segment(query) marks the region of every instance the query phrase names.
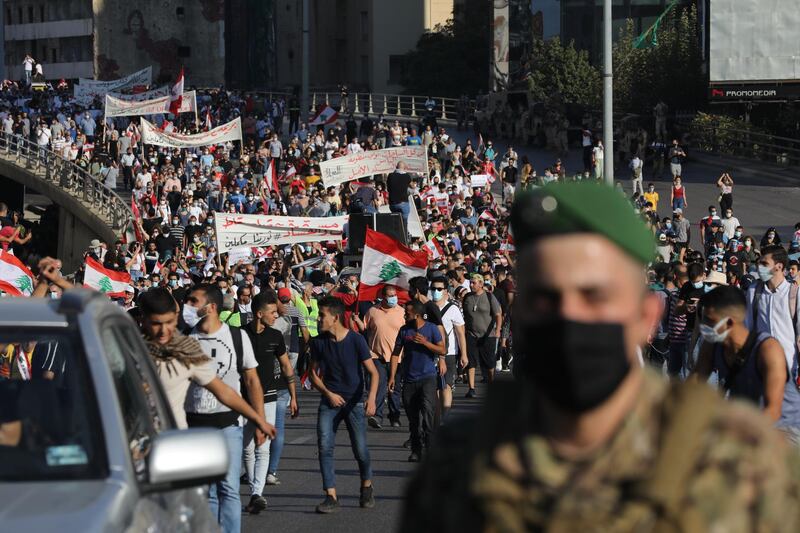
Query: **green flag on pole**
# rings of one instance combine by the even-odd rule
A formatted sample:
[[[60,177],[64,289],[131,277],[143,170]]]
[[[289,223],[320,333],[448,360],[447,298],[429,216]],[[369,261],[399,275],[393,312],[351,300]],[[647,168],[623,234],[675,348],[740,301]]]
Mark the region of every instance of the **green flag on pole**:
[[[658,45],[657,36],[657,31],[664,18],[677,4],[679,0],[673,0],[666,8],[664,12],[660,15],[652,25],[634,40],[633,45],[634,49],[644,49],[650,47],[654,47]]]

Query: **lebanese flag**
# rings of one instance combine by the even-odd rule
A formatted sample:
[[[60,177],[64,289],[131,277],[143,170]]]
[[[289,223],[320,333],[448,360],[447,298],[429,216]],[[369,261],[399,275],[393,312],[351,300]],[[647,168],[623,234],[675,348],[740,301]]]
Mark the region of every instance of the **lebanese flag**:
[[[277,170],[273,159],[270,159],[270,162],[266,171],[263,178],[267,184],[268,188],[272,191],[275,191],[280,197],[280,188],[277,177]]]
[[[308,124],[313,126],[320,125],[324,125],[329,124],[335,122],[338,118],[338,112],[334,109],[328,105],[320,106],[320,107],[317,113],[311,120]]]
[[[151,272],[151,274],[158,273],[159,275],[161,271],[164,267],[160,260],[157,260]]]
[[[206,111],[205,125],[206,131],[211,131],[209,130],[213,129],[211,115],[209,110]]]
[[[172,115],[177,116],[181,107],[182,103],[184,88],[184,71],[182,67],[176,83],[170,90],[170,102],[169,111]]]
[[[364,251],[362,258],[361,280],[358,296],[359,301],[375,301],[385,285],[393,285],[397,288],[399,302],[404,303],[408,300],[409,279],[419,276],[426,276],[428,261],[428,252],[424,250],[415,251],[386,235],[367,228]]]
[[[14,296],[31,296],[34,289],[34,277],[31,271],[17,258],[13,254],[3,251],[0,255],[0,290]]]
[[[505,241],[501,245],[499,249],[502,251],[514,252],[515,250],[515,246],[513,238],[510,234]]]
[[[170,133],[174,131],[174,124],[170,121],[166,119],[164,119],[161,126],[161,130],[165,132],[166,133]]]
[[[491,223],[497,223],[496,219],[489,210],[484,210],[478,218],[480,219],[478,220],[485,220],[490,222]]]
[[[291,179],[297,172],[297,171],[293,164],[289,164],[285,170],[284,175],[287,180]]]
[[[434,238],[424,244],[423,246],[428,253],[431,259],[436,259],[444,255],[444,252],[438,239]]]
[[[98,291],[112,298],[120,298],[124,297],[126,288],[130,285],[131,279],[131,275],[125,272],[120,272],[104,268],[99,262],[90,257],[86,257],[85,262],[85,270],[83,283],[84,287],[90,288]]]

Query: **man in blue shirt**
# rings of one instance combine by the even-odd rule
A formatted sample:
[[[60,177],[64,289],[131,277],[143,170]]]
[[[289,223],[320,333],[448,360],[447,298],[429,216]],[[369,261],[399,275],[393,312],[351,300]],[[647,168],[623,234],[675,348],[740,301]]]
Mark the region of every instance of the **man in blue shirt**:
[[[321,333],[310,341],[311,360],[308,374],[314,387],[319,390],[322,396],[318,410],[317,432],[319,461],[326,499],[316,507],[316,512],[325,514],[336,512],[339,508],[335,485],[334,452],[336,431],[343,420],[346,425],[361,477],[361,494],[359,503],[362,508],[374,507],[370,460],[366,439],[366,417],[374,416],[376,408],[375,402],[379,380],[378,372],[372,360],[367,343],[363,336],[344,327],[345,306],[339,298],[328,296],[319,301],[318,328]],[[366,404],[362,403],[364,384],[364,370],[369,373],[369,391]]]
[[[411,438],[411,453],[408,462],[419,462],[423,451],[429,447],[434,428],[434,417],[437,398],[437,382],[440,371],[443,376],[447,371],[444,363],[446,352],[445,342],[437,326],[424,320],[425,310],[424,304],[417,300],[411,300],[405,304],[406,316],[406,325],[402,327],[398,333],[391,359],[391,366],[388,386],[390,393],[394,392],[395,382],[400,354],[403,353],[403,386],[402,397],[409,423]],[[442,364],[437,365],[437,359],[441,359]]]

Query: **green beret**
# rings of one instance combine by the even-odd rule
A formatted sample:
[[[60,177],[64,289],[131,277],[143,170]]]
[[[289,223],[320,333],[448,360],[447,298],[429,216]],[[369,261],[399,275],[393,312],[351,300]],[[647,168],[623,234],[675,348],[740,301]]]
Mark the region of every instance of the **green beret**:
[[[555,183],[518,196],[512,209],[511,224],[515,244],[518,248],[541,237],[560,234],[577,233],[593,233],[604,236],[639,262],[646,264],[653,260],[655,249],[654,236],[634,210],[632,205],[622,193],[614,188],[597,182],[579,181]]]

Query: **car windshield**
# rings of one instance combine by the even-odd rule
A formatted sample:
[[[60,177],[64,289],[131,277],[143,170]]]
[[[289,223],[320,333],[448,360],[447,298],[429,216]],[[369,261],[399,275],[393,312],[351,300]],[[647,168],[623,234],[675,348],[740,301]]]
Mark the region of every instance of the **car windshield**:
[[[77,333],[67,329],[42,329],[0,328],[0,481],[23,481],[100,478],[107,474],[107,466],[94,391],[81,341]]]

